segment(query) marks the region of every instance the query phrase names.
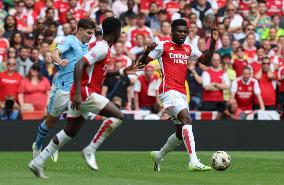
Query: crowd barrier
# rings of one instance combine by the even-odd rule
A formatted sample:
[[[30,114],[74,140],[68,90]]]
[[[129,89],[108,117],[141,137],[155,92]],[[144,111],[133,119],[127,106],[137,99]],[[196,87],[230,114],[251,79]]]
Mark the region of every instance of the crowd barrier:
[[[223,120],[221,121],[194,121],[193,125],[195,136],[197,150],[208,150],[213,151],[220,150],[255,151],[279,151],[284,150],[284,121],[235,121]],[[99,150],[126,151],[147,151],[160,149],[167,139],[175,130],[173,123],[170,121],[153,121],[131,120],[126,120],[106,141]],[[32,143],[35,137],[37,129],[39,125],[39,121],[0,121],[0,151],[30,151]],[[68,144],[62,150],[79,151],[90,142],[94,134],[100,126],[101,121],[89,120],[85,124],[79,134]],[[50,133],[44,144],[46,145],[55,134],[63,128],[65,121],[59,121],[55,127]],[[177,150],[184,150],[183,146]]]

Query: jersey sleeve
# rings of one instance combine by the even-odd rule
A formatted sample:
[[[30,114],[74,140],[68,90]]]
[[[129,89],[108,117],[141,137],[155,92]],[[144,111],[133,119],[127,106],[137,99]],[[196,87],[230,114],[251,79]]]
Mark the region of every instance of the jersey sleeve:
[[[158,58],[162,56],[163,50],[163,42],[160,42],[156,48],[150,52],[148,56],[152,59],[153,59],[153,60]]]
[[[253,88],[255,96],[256,95],[260,94],[261,92],[258,81],[256,80],[255,79],[254,87]]]
[[[238,87],[237,80],[236,78],[232,83],[231,89],[231,93],[233,93],[237,92]]]
[[[222,79],[223,83],[225,83],[229,88],[230,86],[230,81],[226,73],[224,73],[222,77]]]
[[[210,76],[208,72],[204,71],[202,74],[202,86],[205,87],[210,84],[211,78],[210,80]]]
[[[139,79],[137,79],[134,84],[133,90],[135,90],[133,91],[138,93],[141,92],[141,84]]]
[[[58,44],[56,48],[59,50],[60,50],[61,53],[65,53],[67,51],[71,48],[71,43],[72,43],[70,39],[70,37],[66,37],[62,42]]]
[[[190,46],[192,49],[191,53],[188,60],[191,60],[196,61],[202,54],[199,50],[198,48],[194,48],[191,44]]]
[[[94,65],[95,63],[100,61],[104,59],[107,55],[109,48],[107,44],[103,42],[98,42],[96,45],[83,56],[83,60],[89,64],[90,65]]]

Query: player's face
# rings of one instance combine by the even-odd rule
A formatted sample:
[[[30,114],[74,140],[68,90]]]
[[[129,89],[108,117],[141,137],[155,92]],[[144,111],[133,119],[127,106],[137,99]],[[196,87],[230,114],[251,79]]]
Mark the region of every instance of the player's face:
[[[174,30],[173,28],[172,35],[172,41],[177,44],[180,45],[184,43],[188,33],[187,27],[185,26],[177,26]]]
[[[82,38],[82,42],[84,43],[88,43],[93,36],[95,32],[95,29],[80,29],[79,31],[81,35],[82,33],[82,37],[80,38]]]

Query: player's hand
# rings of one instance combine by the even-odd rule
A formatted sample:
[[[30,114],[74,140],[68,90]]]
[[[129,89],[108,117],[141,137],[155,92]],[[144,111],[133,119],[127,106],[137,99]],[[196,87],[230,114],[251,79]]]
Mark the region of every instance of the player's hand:
[[[154,42],[153,43],[147,44],[146,52],[149,53],[155,49],[156,48],[158,44]]]
[[[138,64],[134,62],[133,64],[125,68],[124,67],[123,73],[126,75],[131,74],[135,75],[137,71],[138,67]]]
[[[58,64],[63,67],[64,67],[70,62],[66,59],[62,59],[64,60],[61,60]]]
[[[71,107],[74,111],[75,110],[79,109],[82,101],[82,97],[81,94],[77,94],[77,92],[74,97],[74,99],[71,105]]]
[[[217,27],[215,26],[214,26],[211,31],[211,36],[212,40],[217,41],[219,37],[219,31]]]

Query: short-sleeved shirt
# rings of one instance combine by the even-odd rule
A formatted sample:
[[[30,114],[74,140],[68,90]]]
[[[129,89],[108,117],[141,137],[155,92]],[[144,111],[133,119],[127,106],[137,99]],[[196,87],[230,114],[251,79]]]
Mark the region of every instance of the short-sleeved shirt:
[[[166,41],[164,42],[160,42],[156,48],[151,52],[150,51],[149,57],[152,59],[158,59],[162,70],[162,84],[160,87],[160,93],[166,92],[170,90],[175,90],[181,93],[186,95],[185,82],[187,78],[187,66],[188,60],[197,60],[202,54],[197,48],[193,48],[191,45],[187,44],[178,45],[171,41]]]
[[[84,44],[80,41],[74,36],[70,35],[71,36],[67,36],[65,40],[56,47],[61,51],[62,55],[61,59],[66,59],[69,61],[67,65],[63,67],[59,65],[59,69],[58,76],[54,79],[53,83],[57,85],[61,90],[67,91],[69,92],[73,82],[73,74],[75,66],[75,65],[84,55],[88,50],[88,45]]]
[[[48,99],[47,95],[47,91],[51,90],[50,89],[50,84],[47,78],[43,77],[42,78],[37,85],[32,84],[30,80],[27,78],[26,78],[22,80],[18,89],[18,92],[24,94],[24,103],[29,103],[33,105],[35,110],[38,111],[44,111],[47,106],[47,99]]]
[[[90,94],[95,92],[96,93],[100,94],[101,92],[101,88],[107,72],[108,66],[110,62],[110,49],[106,41],[102,40],[103,41],[99,41],[92,43],[90,43],[90,48],[88,52],[83,56],[83,60],[88,64],[88,67],[84,69],[82,73],[81,86],[82,99],[85,100]],[[73,83],[71,90],[70,98],[72,102],[75,93],[75,87]]]
[[[1,73],[0,74],[0,90],[1,88],[0,99],[2,101],[4,101],[6,96],[13,96],[17,101],[18,97],[17,98],[18,91],[18,87],[22,79],[22,76],[16,72],[15,72],[11,75],[10,76],[7,72],[3,72]]]

